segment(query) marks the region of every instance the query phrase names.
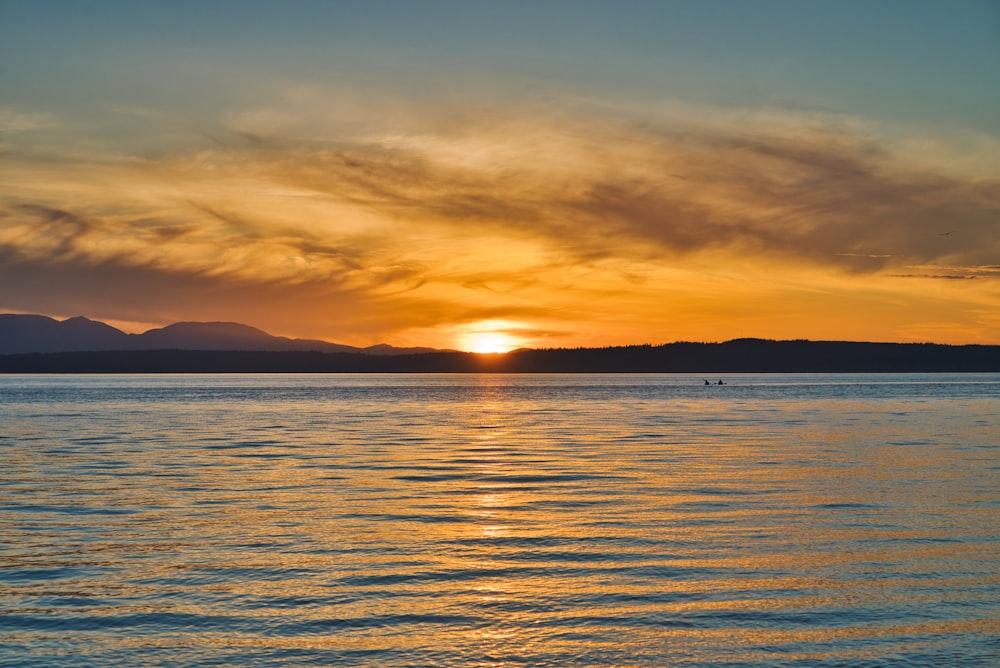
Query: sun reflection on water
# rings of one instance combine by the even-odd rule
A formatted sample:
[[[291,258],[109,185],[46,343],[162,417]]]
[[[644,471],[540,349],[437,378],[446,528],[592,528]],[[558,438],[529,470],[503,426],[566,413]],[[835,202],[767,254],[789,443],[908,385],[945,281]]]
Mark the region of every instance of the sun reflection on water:
[[[151,666],[159,656],[138,653],[173,647],[189,665],[230,648],[231,665],[294,663],[298,658],[324,665],[666,665],[679,655],[699,664],[881,661],[939,650],[979,658],[998,633],[995,528],[984,508],[995,506],[995,418],[996,399],[847,401],[840,398],[783,401],[761,395],[672,393],[640,378],[533,379],[483,375],[474,377],[294,379],[308,389],[252,391],[254,380],[213,381],[203,400],[193,401],[197,378],[176,393],[94,392],[5,406],[5,511],[0,517],[6,585],[0,598],[9,608],[13,643],[64,652],[67,635],[102,659],[120,654]]]

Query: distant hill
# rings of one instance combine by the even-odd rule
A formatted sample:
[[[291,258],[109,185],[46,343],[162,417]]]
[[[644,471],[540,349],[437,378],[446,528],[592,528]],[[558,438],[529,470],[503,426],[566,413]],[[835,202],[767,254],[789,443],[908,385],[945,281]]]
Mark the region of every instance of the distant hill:
[[[0,314],[0,354],[23,353],[127,349],[131,349],[131,340],[127,334],[111,326],[82,317],[75,317],[61,322],[45,316],[35,315]]]
[[[139,334],[128,334],[109,325],[80,316],[61,321],[41,315],[0,314],[0,355],[36,353],[166,350],[253,351],[316,351],[328,353],[362,353],[368,355],[395,355],[434,352],[432,348],[398,348],[382,344],[361,348],[318,340],[296,339],[273,336],[259,329],[238,323],[226,322],[182,322],[155,329]]]
[[[287,350],[314,350],[328,352],[358,352],[357,348],[320,341],[313,341],[272,336],[259,329],[238,323],[226,322],[179,322],[161,328],[153,329],[132,337],[131,346],[125,349],[140,350],[167,349],[223,351],[229,350],[276,351]]]

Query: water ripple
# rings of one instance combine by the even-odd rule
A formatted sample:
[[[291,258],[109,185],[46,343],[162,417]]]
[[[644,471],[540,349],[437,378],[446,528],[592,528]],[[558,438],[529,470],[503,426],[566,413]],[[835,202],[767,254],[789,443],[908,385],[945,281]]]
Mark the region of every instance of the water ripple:
[[[1000,464],[994,424],[1000,411],[1000,375],[961,376],[746,376],[730,378],[726,393],[704,394],[700,378],[680,376],[290,376],[0,377],[0,447],[5,455],[0,501],[0,665],[429,666],[994,666],[1000,653],[1000,541],[995,526]]]

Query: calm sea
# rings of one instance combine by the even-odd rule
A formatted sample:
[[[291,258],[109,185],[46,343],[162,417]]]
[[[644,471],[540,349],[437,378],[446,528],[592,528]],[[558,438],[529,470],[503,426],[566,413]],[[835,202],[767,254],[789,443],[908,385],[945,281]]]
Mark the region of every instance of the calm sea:
[[[712,387],[689,375],[352,375],[0,376],[0,666],[1000,666],[1000,374],[922,375],[740,375]]]

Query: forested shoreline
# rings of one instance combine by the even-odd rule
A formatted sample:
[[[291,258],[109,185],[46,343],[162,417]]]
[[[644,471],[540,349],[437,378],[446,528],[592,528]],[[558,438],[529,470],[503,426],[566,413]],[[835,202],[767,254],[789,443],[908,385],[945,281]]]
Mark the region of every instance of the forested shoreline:
[[[558,349],[525,349],[502,354],[447,352],[395,355],[375,355],[310,351],[239,351],[161,350],[39,353],[0,355],[0,373],[471,373],[484,372],[529,373],[723,373],[979,372],[1000,371],[1000,346],[802,341],[775,341],[755,339],[742,339],[720,343],[678,343],[600,348]]]

